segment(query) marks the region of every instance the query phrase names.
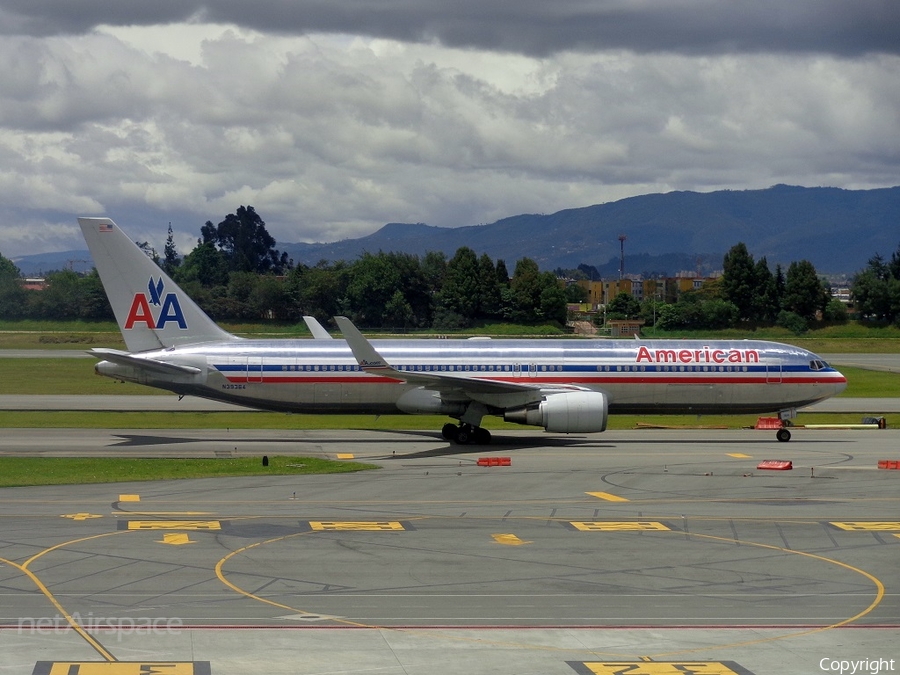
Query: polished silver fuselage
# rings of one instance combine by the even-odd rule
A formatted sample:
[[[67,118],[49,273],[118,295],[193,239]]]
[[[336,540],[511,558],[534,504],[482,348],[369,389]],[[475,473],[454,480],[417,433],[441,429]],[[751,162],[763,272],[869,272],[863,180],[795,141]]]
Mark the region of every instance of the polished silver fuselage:
[[[701,414],[728,413],[765,413],[804,407],[839,393],[847,386],[845,377],[806,349],[765,341],[609,340],[551,339],[546,340],[430,339],[374,340],[372,344],[389,363],[400,371],[449,373],[459,377],[525,383],[551,388],[568,387],[607,393],[610,414],[680,413]],[[134,356],[196,368],[199,372],[191,374],[158,373],[103,361],[96,366],[99,373],[177,392],[269,410],[308,413],[363,413],[384,414],[401,412],[396,402],[416,385],[362,371],[344,340],[242,340],[234,342],[208,343],[138,354]]]

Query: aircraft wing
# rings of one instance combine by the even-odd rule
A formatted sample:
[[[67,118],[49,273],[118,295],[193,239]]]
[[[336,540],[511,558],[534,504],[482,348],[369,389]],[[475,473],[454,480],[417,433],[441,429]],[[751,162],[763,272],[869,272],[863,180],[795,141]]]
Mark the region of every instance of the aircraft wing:
[[[127,352],[105,348],[94,348],[87,352],[93,356],[118,364],[156,372],[169,375],[175,374],[184,375],[194,375],[202,372],[201,369],[193,366],[174,364],[153,359],[139,357]]]
[[[558,389],[562,391],[582,390],[580,387],[562,385],[558,387],[528,383],[512,382],[479,377],[477,378],[442,372],[413,372],[399,370],[388,364],[348,318],[339,316],[335,319],[353,354],[363,371],[427,388],[438,392],[443,400],[469,399],[500,407],[517,407],[542,400],[548,389]]]

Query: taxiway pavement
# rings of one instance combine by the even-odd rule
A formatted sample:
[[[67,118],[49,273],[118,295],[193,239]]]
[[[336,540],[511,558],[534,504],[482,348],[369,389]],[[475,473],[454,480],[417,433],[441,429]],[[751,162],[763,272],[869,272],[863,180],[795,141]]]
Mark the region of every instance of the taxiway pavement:
[[[4,430],[0,454],[178,456],[280,455],[349,457],[381,466],[378,470],[342,475],[233,478],[0,490],[0,668],[5,673],[74,673],[114,675],[143,672],[282,673],[627,673],[634,675],[684,673],[822,673],[821,660],[893,659],[900,669],[900,566],[900,471],[877,469],[879,459],[898,458],[900,431],[797,431],[789,444],[764,431],[619,431],[580,436],[521,432],[499,433],[490,447],[454,447],[431,433],[338,431],[155,431],[123,430]],[[792,460],[791,471],[758,470],[762,459]],[[510,466],[478,466],[483,456],[509,456]]]

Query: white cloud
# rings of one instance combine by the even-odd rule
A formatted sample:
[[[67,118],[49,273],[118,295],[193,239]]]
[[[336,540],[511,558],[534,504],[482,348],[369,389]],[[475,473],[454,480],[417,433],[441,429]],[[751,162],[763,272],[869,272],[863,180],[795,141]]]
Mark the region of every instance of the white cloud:
[[[58,37],[12,37],[0,42],[0,184],[0,252],[10,256],[34,251],[35,246],[72,248],[76,215],[107,213],[136,238],[149,239],[161,250],[169,220],[183,242],[195,239],[203,221],[217,222],[242,204],[253,204],[279,242],[326,241],[367,234],[387,222],[422,222],[444,226],[470,225],[524,212],[549,212],[653,191],[764,187],[778,182],[860,188],[895,184],[900,144],[900,57],[883,54],[851,58],[818,53],[702,55],[624,51],[564,51],[538,56],[346,35],[264,33],[222,24],[177,24],[126,28],[107,25],[87,34]],[[14,222],[55,223],[39,241],[23,239]]]

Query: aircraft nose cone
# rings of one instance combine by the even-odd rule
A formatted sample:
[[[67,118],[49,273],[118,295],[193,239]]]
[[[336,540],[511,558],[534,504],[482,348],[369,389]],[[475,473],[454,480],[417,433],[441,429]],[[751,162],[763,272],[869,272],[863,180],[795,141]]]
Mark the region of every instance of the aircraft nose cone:
[[[836,371],[836,379],[833,385],[834,396],[843,392],[846,388],[848,383],[846,377],[841,373]]]

